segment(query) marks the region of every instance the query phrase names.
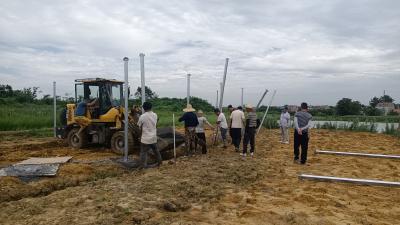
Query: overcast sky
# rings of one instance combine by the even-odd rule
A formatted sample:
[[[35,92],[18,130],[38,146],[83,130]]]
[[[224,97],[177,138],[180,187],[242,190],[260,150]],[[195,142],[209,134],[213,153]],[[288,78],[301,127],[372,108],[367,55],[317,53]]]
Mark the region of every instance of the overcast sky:
[[[240,88],[244,88],[244,102],[256,104],[265,88],[278,91],[273,105],[296,104],[305,101],[315,105],[324,104],[334,105],[341,98],[348,97],[366,104],[372,96],[381,96],[384,90],[400,103],[400,0],[358,0],[302,1],[298,0],[254,1],[184,1],[180,0],[136,1],[131,0],[89,1],[40,1],[1,0],[0,5],[0,84],[9,84],[16,88],[38,86],[44,94],[52,92],[52,81],[58,81],[58,95],[73,94],[73,79],[89,77],[101,77],[123,79],[123,56],[130,57],[129,66],[130,85],[136,87],[140,84],[139,53],[145,52],[146,84],[161,96],[186,97],[186,73],[192,73],[192,95],[204,98],[215,104],[216,92],[222,80],[225,58],[230,58],[227,78],[224,104],[240,104]],[[266,105],[272,90],[263,101]]]

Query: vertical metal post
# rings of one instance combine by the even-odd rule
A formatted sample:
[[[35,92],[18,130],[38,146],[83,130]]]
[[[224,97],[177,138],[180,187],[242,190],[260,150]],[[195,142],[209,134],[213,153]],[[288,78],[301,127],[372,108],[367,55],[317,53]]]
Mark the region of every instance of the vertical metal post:
[[[191,104],[190,103],[190,78],[191,74],[187,74],[187,105]]]
[[[219,92],[217,89],[216,94],[217,92],[216,101],[215,108],[218,108],[219,100]]]
[[[266,89],[258,103],[256,107],[256,110],[259,108],[264,98],[268,91],[268,89]]]
[[[124,57],[123,59],[124,63],[124,87],[124,161],[127,162],[128,160],[128,147],[129,149],[128,142],[128,98],[129,98],[128,93],[128,63],[129,59],[128,57]]]
[[[176,136],[175,121],[175,116],[173,112],[173,136],[174,152],[174,160],[176,163]]]
[[[56,137],[56,133],[57,121],[56,117],[57,119],[56,103],[56,83],[54,80],[53,85],[53,127],[54,137]]]
[[[146,101],[145,88],[145,77],[144,62],[144,58],[145,54],[144,53],[140,53],[139,55],[140,57],[140,61],[141,77],[141,105],[144,105],[142,104]],[[142,108],[142,113],[144,113],[144,111]]]
[[[224,72],[223,80],[221,90],[221,94],[219,108],[221,111],[222,113],[223,99],[224,91],[226,80],[227,70],[228,66],[229,58],[226,58]]]
[[[260,126],[257,131],[257,135],[258,134],[262,126],[268,112],[273,100],[276,93],[276,90],[274,90],[273,94],[267,108],[262,120]]]
[[[221,97],[222,93],[222,88],[223,84],[224,83],[220,82],[220,91],[219,96],[220,94],[220,99],[218,105],[219,103],[218,107],[222,113],[221,99],[222,95]]]
[[[243,100],[243,96],[244,88],[241,88],[241,106],[244,108]]]

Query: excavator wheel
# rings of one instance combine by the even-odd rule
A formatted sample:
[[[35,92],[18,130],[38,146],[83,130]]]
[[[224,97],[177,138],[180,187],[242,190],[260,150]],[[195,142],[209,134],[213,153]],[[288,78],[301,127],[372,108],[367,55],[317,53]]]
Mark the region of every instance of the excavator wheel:
[[[80,129],[78,128],[72,128],[68,133],[67,139],[68,143],[69,146],[74,148],[79,149],[85,147],[87,143],[87,137],[85,133],[85,132],[82,131],[82,132],[78,134],[78,133]]]
[[[124,131],[118,131],[114,133],[111,138],[111,149],[116,153],[122,155],[124,154]],[[128,133],[128,141],[129,153],[133,147],[134,143],[134,140],[131,134]]]

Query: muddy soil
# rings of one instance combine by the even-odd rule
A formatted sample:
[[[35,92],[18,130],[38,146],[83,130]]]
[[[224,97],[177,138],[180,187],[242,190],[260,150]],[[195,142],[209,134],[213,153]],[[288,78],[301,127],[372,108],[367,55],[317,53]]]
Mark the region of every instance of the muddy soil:
[[[165,162],[160,168],[136,171],[129,171],[113,163],[107,163],[108,158],[118,157],[109,150],[93,148],[79,151],[68,148],[59,143],[47,144],[50,140],[32,140],[37,142],[44,141],[43,146],[37,143],[30,147],[26,140],[19,140],[15,145],[8,143],[0,148],[0,165],[3,166],[33,156],[73,156],[76,163],[69,163],[61,167],[57,177],[25,183],[15,178],[0,178],[0,224],[327,224],[400,224],[400,188],[366,186],[338,183],[329,183],[300,180],[296,177],[301,173],[394,181],[400,182],[400,160],[318,155],[311,153],[316,149],[324,149],[389,154],[400,154],[400,140],[387,135],[338,131],[313,130],[310,139],[309,159],[307,165],[299,165],[292,162],[292,145],[280,144],[278,130],[262,131],[257,138],[256,156],[243,158],[230,147],[226,149],[216,147],[210,148],[209,154],[185,158],[179,158],[176,164]],[[91,162],[100,159],[100,164],[83,162]]]

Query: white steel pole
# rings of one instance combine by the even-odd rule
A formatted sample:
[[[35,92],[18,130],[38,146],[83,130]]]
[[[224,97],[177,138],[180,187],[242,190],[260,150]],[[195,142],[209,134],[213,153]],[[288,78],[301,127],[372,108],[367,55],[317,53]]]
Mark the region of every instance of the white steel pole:
[[[143,104],[146,100],[145,89],[145,77],[144,62],[144,58],[145,54],[141,53],[139,54],[140,58],[140,62],[141,76],[141,102],[142,106]],[[142,111],[143,112],[144,112],[143,108]]]
[[[241,106],[244,107],[243,100],[243,94],[244,88],[241,88]]]
[[[217,89],[216,94],[217,92],[216,101],[215,108],[218,108],[219,100],[219,92]]]
[[[187,105],[191,104],[190,103],[190,78],[191,74],[187,74]]]
[[[261,128],[266,117],[268,112],[273,100],[276,93],[276,90],[274,90],[273,94],[267,108],[262,120],[260,126],[257,131],[257,135],[258,134]]]
[[[176,163],[176,135],[175,120],[175,116],[173,112],[173,136],[174,152],[174,160]]]
[[[266,89],[261,98],[256,107],[256,110],[259,108],[262,102],[268,91],[268,89]]]
[[[227,70],[228,66],[229,58],[226,58],[224,71],[223,82],[221,90],[220,104],[219,107],[222,113],[223,100],[224,92],[224,91],[226,80]]]
[[[218,104],[219,104],[218,107],[222,113],[222,105],[221,107],[222,103],[221,105],[222,92],[223,86],[222,88],[223,84],[224,83],[220,82],[220,94],[219,92],[220,98]]]
[[[53,125],[54,131],[53,129],[54,135],[54,137],[56,137],[56,133],[57,121],[56,116],[57,118],[56,114],[57,116],[56,107],[56,83],[54,80],[53,85]]]
[[[351,152],[346,152],[334,151],[320,150],[316,150],[315,153],[318,154],[336,155],[349,156],[358,156],[362,157],[379,158],[398,159],[400,159],[400,155],[394,155],[376,154],[365,153]]]
[[[129,59],[128,57],[124,57],[123,59],[124,63],[124,72],[125,76],[124,85],[124,161],[127,162],[128,160],[128,147],[129,149],[128,142],[128,97],[129,99],[128,92],[128,63]]]
[[[353,183],[362,185],[381,186],[396,187],[400,187],[400,182],[385,181],[381,180],[360,179],[348,178],[340,177],[326,176],[322,176],[307,174],[301,174],[297,177],[301,180],[305,180],[303,179],[310,180],[321,181],[336,182]]]

